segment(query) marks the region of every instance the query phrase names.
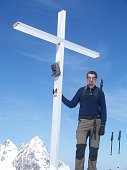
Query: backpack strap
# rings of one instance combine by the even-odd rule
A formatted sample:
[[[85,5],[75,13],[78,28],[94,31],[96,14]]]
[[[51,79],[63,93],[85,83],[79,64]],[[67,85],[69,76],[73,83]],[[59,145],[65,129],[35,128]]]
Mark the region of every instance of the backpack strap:
[[[95,90],[95,95],[98,101],[99,97],[99,89],[98,86]]]
[[[83,91],[81,97],[81,98],[85,96],[86,94],[87,86],[84,86]]]

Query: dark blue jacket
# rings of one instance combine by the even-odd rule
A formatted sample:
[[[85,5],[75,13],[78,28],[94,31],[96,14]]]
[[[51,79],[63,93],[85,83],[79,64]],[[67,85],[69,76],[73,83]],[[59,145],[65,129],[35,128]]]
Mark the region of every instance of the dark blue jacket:
[[[99,88],[95,86],[91,89],[90,90],[89,86],[86,86],[86,91],[85,95],[83,95],[83,91],[85,87],[81,87],[77,92],[74,97],[73,97],[71,101],[66,98],[66,97],[62,95],[62,102],[67,106],[70,108],[72,108],[76,107],[78,103],[80,104],[79,113],[79,117],[87,116],[88,117],[95,117],[99,115],[100,115],[101,119],[101,124],[104,125],[106,124],[107,114],[106,107],[105,96],[103,91],[99,89]],[[97,88],[98,88],[98,95],[99,96],[95,95],[95,92]]]

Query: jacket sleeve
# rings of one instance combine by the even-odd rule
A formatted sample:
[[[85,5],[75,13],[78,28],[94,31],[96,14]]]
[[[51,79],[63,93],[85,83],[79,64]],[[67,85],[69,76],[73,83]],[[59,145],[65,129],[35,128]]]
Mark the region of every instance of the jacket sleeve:
[[[63,94],[62,97],[62,101],[67,107],[72,108],[76,107],[80,100],[81,92],[80,88],[75,95],[72,99],[73,100],[68,100]]]
[[[106,125],[107,117],[107,110],[106,105],[105,96],[103,91],[101,91],[100,94],[99,100],[101,111],[101,124],[105,126]]]

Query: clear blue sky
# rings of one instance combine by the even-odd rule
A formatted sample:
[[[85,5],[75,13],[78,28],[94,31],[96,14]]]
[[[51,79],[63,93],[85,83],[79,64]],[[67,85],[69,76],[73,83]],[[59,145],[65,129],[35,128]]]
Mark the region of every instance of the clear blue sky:
[[[67,11],[66,26],[66,39],[73,42],[101,53],[101,57],[97,59],[93,59],[88,57],[66,49],[65,52],[63,86],[63,92],[66,97],[71,99],[77,90],[77,89],[86,84],[85,75],[88,70],[94,70],[98,72],[98,85],[102,76],[104,83],[104,90],[107,102],[108,117],[105,136],[101,138],[101,141],[98,160],[98,170],[107,170],[111,168],[115,170],[119,161],[121,170],[127,170],[127,164],[126,160],[127,152],[127,74],[126,76],[127,68],[127,0],[74,0],[27,0],[23,1],[9,0],[1,0],[0,5],[0,143],[7,139],[11,140],[18,146],[22,143],[27,142],[37,135],[41,138],[50,152],[50,140],[52,113],[52,99],[53,80],[51,70],[51,66],[55,61],[56,46],[52,44],[13,29],[13,23],[19,21],[55,35],[57,31],[57,13],[63,9]],[[75,133],[77,126],[78,106],[72,110],[62,104],[61,134],[60,139],[59,158],[67,164],[73,169],[75,156]],[[120,158],[118,158],[118,133],[120,129],[122,131],[121,146],[121,151]],[[112,130],[114,132],[113,155],[110,157],[110,139]],[[87,154],[86,161],[87,163]]]

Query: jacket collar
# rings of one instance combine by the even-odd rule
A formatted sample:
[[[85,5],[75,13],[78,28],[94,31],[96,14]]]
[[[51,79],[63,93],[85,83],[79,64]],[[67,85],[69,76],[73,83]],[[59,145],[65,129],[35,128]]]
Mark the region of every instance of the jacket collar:
[[[92,88],[91,89],[91,90],[95,90],[97,88],[96,85]],[[86,89],[89,90],[90,90],[90,88],[87,84]]]

